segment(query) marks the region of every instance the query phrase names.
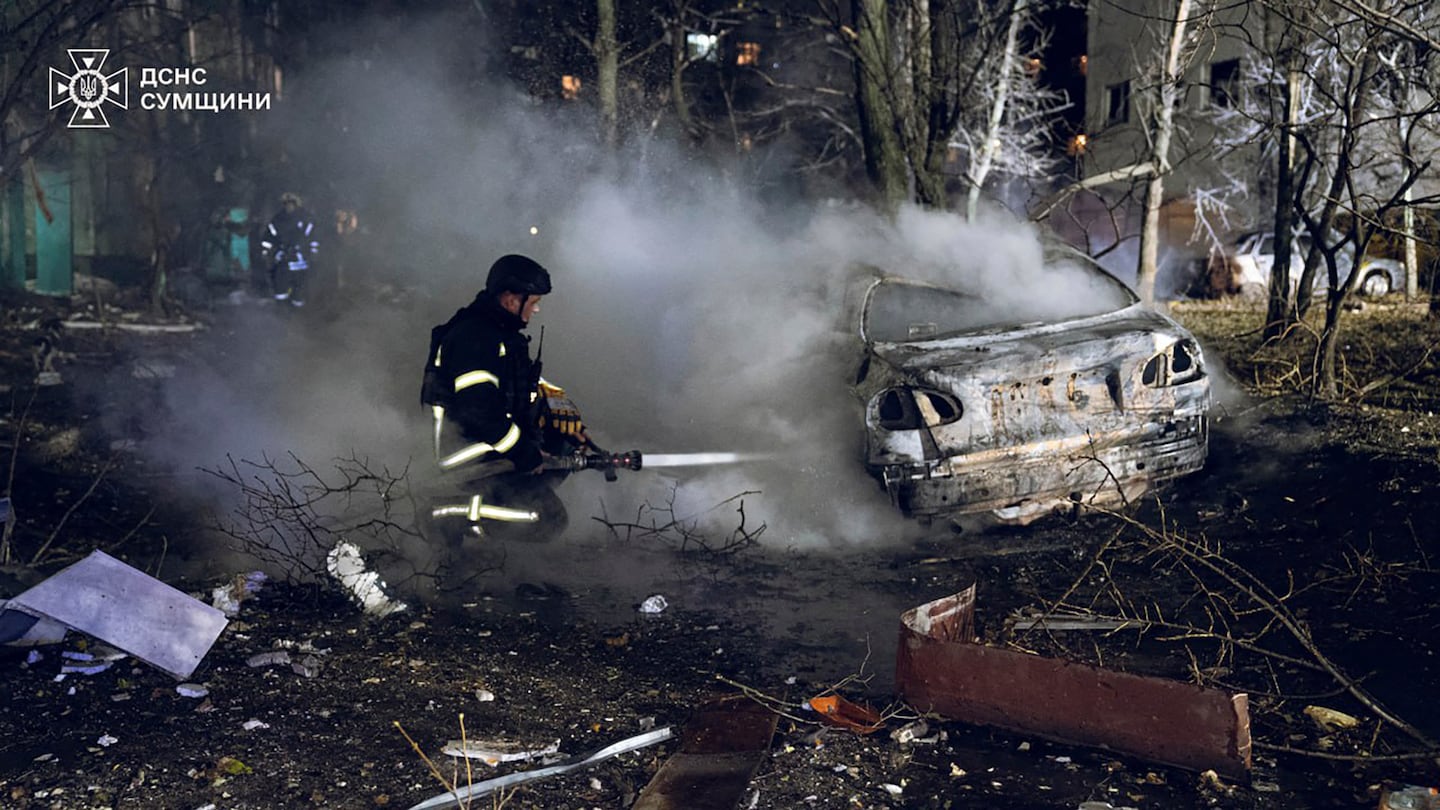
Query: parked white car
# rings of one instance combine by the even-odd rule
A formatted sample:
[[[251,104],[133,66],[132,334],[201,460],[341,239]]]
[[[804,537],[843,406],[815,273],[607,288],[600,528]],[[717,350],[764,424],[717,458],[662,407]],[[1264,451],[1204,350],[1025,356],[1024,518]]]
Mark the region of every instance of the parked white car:
[[[1274,263],[1274,236],[1271,231],[1244,233],[1235,240],[1231,248],[1211,261],[1209,279],[1211,290],[1217,293],[1236,293],[1249,298],[1263,298],[1269,287],[1271,270]],[[1367,297],[1380,297],[1404,286],[1404,267],[1397,260],[1367,256],[1362,262],[1359,293]],[[1310,245],[1308,236],[1302,234],[1292,243],[1290,281],[1292,289],[1297,286]],[[1342,283],[1350,277],[1351,264],[1347,251],[1341,251],[1337,258],[1340,279]],[[1319,291],[1329,289],[1329,277],[1323,265],[1314,275],[1313,289]]]

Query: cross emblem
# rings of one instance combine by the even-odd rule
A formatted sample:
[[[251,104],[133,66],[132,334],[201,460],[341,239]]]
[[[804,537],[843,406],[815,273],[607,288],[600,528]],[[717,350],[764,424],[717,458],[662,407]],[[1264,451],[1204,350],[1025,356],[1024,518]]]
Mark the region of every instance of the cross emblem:
[[[128,109],[128,92],[127,69],[123,68],[107,76],[102,71],[109,49],[67,49],[75,72],[70,75],[52,67],[49,72],[49,109],[54,109],[66,103],[72,104],[75,108],[68,124],[70,128],[108,128],[109,124],[102,106],[108,102],[122,109]]]

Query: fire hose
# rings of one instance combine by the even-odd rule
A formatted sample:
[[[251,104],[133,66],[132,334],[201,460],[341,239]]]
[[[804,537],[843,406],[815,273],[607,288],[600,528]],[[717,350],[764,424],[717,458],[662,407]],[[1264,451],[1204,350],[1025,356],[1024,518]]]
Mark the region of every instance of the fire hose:
[[[638,449],[620,453],[611,453],[596,448],[591,452],[583,452],[565,455],[547,457],[544,462],[544,468],[548,470],[570,472],[589,470],[600,470],[608,482],[617,480],[616,471],[620,469],[637,470],[642,469],[642,454]]]

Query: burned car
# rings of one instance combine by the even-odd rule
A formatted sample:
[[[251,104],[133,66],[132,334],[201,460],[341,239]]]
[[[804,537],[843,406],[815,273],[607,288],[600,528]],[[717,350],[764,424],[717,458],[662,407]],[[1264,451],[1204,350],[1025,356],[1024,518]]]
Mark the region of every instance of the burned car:
[[[1044,259],[1043,281],[1001,297],[878,272],[865,279],[851,310],[857,317],[864,354],[852,389],[865,410],[865,463],[903,513],[927,523],[934,519],[983,514],[1002,522],[1023,523],[1075,503],[1114,505],[1131,501],[1153,485],[1201,469],[1206,459],[1210,384],[1200,346],[1178,322],[1141,305],[1129,288],[1079,253],[1051,248]]]

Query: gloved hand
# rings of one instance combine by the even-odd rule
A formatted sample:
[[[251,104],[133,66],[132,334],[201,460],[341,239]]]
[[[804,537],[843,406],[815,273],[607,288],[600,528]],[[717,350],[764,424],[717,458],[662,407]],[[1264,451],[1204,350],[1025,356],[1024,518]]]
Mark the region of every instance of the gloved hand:
[[[540,395],[544,399],[540,420],[541,430],[554,430],[562,434],[573,438],[583,444],[586,440],[585,427],[577,405],[566,396],[564,390],[545,381],[541,381],[538,386]]]

